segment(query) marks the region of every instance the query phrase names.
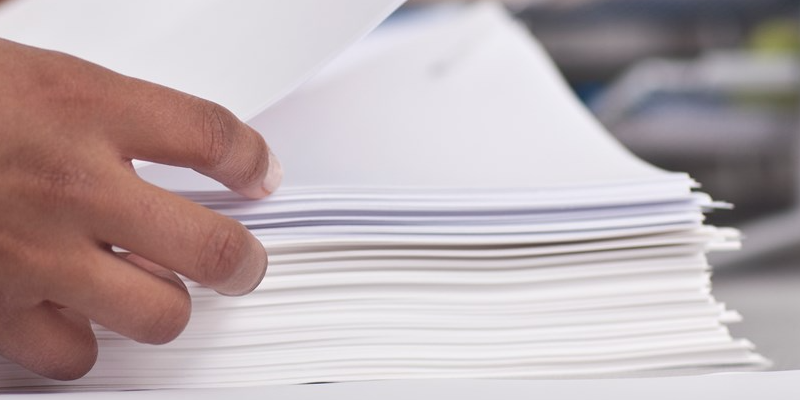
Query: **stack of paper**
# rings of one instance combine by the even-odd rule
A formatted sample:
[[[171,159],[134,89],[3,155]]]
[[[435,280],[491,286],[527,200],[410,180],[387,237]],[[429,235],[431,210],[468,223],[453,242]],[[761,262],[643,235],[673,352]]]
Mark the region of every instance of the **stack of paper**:
[[[138,171],[144,178],[173,189],[245,224],[267,247],[271,261],[265,281],[251,296],[226,299],[206,289],[191,285],[194,311],[189,327],[177,341],[158,348],[137,344],[97,327],[101,354],[94,370],[68,387],[101,389],[209,387],[405,378],[510,378],[583,377],[760,368],[766,364],[747,341],[732,339],[724,325],[739,318],[711,296],[705,251],[737,247],[737,232],[702,225],[704,211],[724,205],[691,190],[697,185],[686,175],[661,171],[636,158],[615,142],[576,100],[539,45],[498,6],[486,4],[424,18],[404,18],[380,29],[291,95],[250,121],[280,156],[286,172],[283,189],[265,201],[251,202],[222,191],[196,191],[210,184],[180,170],[149,166]],[[41,379],[7,363],[0,363],[0,387],[40,387],[65,384]]]

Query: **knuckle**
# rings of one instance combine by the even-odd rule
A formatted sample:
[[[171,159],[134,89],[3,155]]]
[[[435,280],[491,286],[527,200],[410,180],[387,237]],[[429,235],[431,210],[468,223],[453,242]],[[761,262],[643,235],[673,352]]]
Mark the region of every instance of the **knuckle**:
[[[0,112],[4,125],[11,121],[21,121],[56,131],[63,135],[71,134],[65,127],[79,128],[73,133],[83,132],[90,128],[98,128],[97,124],[92,124],[91,117],[96,117],[107,110],[111,99],[110,92],[122,76],[106,69],[64,53],[13,44],[9,47],[3,46],[4,57],[0,62],[5,77],[12,77],[3,81],[3,96],[13,100],[14,107],[4,107]]]
[[[96,180],[91,171],[57,155],[53,155],[44,161],[30,165],[29,173],[33,176],[32,181],[40,195],[35,197],[57,208],[66,205],[81,204],[92,199],[91,193],[95,192]]]
[[[245,252],[248,242],[247,235],[242,227],[232,222],[219,225],[207,234],[197,265],[200,272],[200,279],[202,283],[212,287],[218,287],[229,281],[235,274],[245,258]]]
[[[237,122],[236,117],[229,111],[220,105],[210,102],[202,101],[200,106],[202,119],[201,136],[201,150],[199,167],[208,170],[216,169],[224,165],[228,157],[233,139]]]
[[[106,101],[104,94],[104,85],[109,74],[94,65],[62,53],[53,52],[46,62],[39,63],[31,71],[31,81],[34,86],[34,92],[50,104],[57,104],[62,109],[69,109],[72,113],[84,110],[91,110],[102,106]]]
[[[178,293],[171,291],[169,297],[155,304],[154,309],[148,315],[148,320],[143,331],[144,336],[141,341],[151,344],[164,344],[170,342],[176,338],[181,334],[188,323],[191,313],[191,301],[187,292],[182,291]]]

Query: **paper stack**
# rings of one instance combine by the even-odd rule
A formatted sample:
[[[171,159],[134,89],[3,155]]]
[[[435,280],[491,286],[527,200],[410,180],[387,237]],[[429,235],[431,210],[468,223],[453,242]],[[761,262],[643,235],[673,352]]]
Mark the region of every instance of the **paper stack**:
[[[192,285],[194,312],[188,328],[176,342],[157,347],[137,344],[97,327],[100,344],[99,364],[86,377],[68,384],[71,389],[125,389],[234,386],[407,378],[567,378],[751,369],[767,365],[747,341],[732,339],[724,325],[740,318],[712,298],[705,251],[738,247],[737,232],[703,225],[703,212],[724,205],[691,190],[697,186],[687,175],[661,171],[634,157],[611,138],[574,97],[540,46],[497,5],[481,5],[392,20],[354,47],[307,84],[251,121],[281,158],[286,174],[283,189],[265,201],[251,202],[222,191],[184,191],[206,185],[181,171],[146,166],[139,174],[240,221],[262,240],[271,255],[267,278],[252,295],[229,299]],[[44,380],[4,362],[0,366],[0,387],[58,387],[66,384]]]

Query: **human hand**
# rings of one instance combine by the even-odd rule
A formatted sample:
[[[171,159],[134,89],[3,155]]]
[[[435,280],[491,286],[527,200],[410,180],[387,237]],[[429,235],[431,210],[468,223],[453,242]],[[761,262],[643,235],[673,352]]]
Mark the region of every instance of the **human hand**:
[[[96,359],[97,345],[89,319],[139,342],[158,344],[171,341],[181,333],[190,318],[191,300],[176,272],[227,295],[241,295],[252,291],[264,276],[268,258],[262,245],[241,224],[140,180],[130,164],[133,158],[193,168],[249,198],[260,198],[275,190],[281,179],[281,168],[261,136],[219,105],[160,86],[124,76],[64,54],[29,47],[0,39],[0,355],[44,376],[59,379],[76,379],[90,370]],[[130,251],[130,255],[115,254],[111,245]]]

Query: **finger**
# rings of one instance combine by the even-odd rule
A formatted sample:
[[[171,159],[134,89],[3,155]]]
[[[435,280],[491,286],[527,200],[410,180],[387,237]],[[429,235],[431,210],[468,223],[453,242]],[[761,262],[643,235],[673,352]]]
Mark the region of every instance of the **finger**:
[[[104,327],[140,342],[155,344],[166,343],[176,338],[183,330],[187,324],[191,313],[191,303],[189,295],[184,286],[159,277],[111,253],[99,250],[87,252],[82,264],[65,270],[65,276],[58,276],[49,294],[51,300],[76,310]]]
[[[241,224],[181,197],[144,182],[120,169],[108,178],[119,182],[108,201],[97,202],[94,217],[89,221],[91,230],[98,241],[115,245],[227,295],[242,295],[250,292],[260,283],[266,273],[267,255],[263,245]]]
[[[124,156],[167,164],[188,167],[217,180],[238,193],[251,198],[261,198],[275,191],[280,183],[282,176],[282,169],[277,159],[270,151],[262,136],[240,120],[224,107],[162,86],[134,79],[128,79],[115,90],[125,91],[120,97],[121,114],[118,121],[113,121],[113,139]]]
[[[71,380],[83,377],[93,366],[97,357],[97,343],[89,321],[87,318],[70,309],[58,309],[47,301],[28,309],[19,311],[13,315],[0,319],[0,353],[10,360],[36,373],[49,378],[63,380]]]

